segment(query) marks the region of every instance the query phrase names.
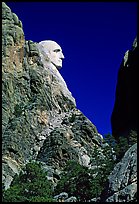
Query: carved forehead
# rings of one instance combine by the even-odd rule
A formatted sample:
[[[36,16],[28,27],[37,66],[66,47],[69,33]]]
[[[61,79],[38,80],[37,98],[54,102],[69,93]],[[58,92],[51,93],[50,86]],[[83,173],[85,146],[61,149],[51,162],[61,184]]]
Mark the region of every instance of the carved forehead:
[[[38,44],[42,45],[45,49],[52,51],[51,50],[59,49],[62,50],[60,46],[54,41],[48,40],[44,41],[42,41]]]

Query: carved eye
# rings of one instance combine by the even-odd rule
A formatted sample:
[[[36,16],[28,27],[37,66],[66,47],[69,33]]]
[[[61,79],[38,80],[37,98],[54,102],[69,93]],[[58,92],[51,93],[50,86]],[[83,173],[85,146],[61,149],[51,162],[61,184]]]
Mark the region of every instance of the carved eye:
[[[57,52],[55,53],[62,51],[59,49],[55,49],[54,52]]]

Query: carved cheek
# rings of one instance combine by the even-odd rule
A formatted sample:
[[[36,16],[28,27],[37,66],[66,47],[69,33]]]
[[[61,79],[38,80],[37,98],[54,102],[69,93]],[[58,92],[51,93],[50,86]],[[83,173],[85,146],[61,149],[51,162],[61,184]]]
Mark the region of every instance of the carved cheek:
[[[53,52],[49,55],[51,56],[51,60],[54,60],[56,57],[55,53]]]

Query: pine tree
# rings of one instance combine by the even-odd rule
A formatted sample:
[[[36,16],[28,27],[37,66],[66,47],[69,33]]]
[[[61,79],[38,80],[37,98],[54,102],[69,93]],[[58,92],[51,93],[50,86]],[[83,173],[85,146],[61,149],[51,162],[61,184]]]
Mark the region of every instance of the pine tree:
[[[28,163],[20,174],[15,176],[15,178],[14,178],[10,188],[4,191],[3,196],[3,202],[51,202],[53,201],[52,196],[52,186],[50,182],[50,181],[47,180],[47,174],[42,170],[41,165],[40,163],[33,162],[29,162],[31,163]]]

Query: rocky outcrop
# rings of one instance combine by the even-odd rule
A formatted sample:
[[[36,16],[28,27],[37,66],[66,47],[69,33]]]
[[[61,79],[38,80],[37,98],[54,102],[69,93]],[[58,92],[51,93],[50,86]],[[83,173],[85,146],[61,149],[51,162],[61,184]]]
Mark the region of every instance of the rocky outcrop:
[[[92,153],[92,150],[95,144],[98,145],[98,149],[100,147],[103,140],[102,136],[98,134],[96,128],[79,110],[74,109],[69,112],[64,114],[63,118],[59,116],[59,124],[57,124],[49,134],[49,137],[46,138],[41,149],[40,150],[38,154],[37,159],[44,162],[49,165],[53,164],[54,165],[58,167],[63,167],[65,166],[67,161],[70,160],[74,160],[79,161],[80,164],[84,166],[88,166],[89,168],[90,162],[90,157]],[[45,132],[50,130],[46,129]]]
[[[137,144],[134,144],[125,154],[121,161],[118,163],[116,165],[114,169],[108,178],[107,188],[105,190],[102,195],[102,201],[109,202],[129,202],[133,201],[137,202]]]
[[[69,159],[74,159],[83,165],[89,166],[91,150],[95,144],[100,148],[103,140],[102,136],[98,133],[96,128],[76,107],[75,99],[72,96],[58,70],[52,71],[51,67],[47,66],[42,59],[38,44],[31,41],[26,41],[24,35],[21,22],[16,15],[12,13],[9,7],[4,3],[2,3],[2,84],[2,130],[3,174],[3,181],[5,188],[9,187],[14,175],[18,173],[22,168],[22,166],[31,160],[38,160],[46,163],[45,167],[49,172],[51,178],[54,174],[56,175]]]
[[[65,192],[63,192],[58,195],[54,196],[54,200],[57,202],[77,202],[77,198],[73,196],[72,197],[68,197],[68,194]]]
[[[127,51],[121,64],[118,75],[117,84],[116,89],[115,102],[111,118],[112,132],[113,136],[117,139],[121,136],[129,137],[131,130],[133,131],[137,131],[137,80],[137,64],[138,54],[137,56],[138,48],[137,43],[137,39],[136,37],[133,44],[132,49]]]

